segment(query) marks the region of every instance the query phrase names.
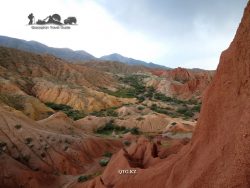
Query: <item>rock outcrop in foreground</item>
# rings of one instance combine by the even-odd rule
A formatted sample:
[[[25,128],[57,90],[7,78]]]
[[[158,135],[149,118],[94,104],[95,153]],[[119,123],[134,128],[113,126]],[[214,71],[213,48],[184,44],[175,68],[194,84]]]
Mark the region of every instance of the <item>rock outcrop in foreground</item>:
[[[46,119],[36,122],[24,115],[19,111],[14,110],[6,106],[0,106],[0,120],[1,124],[0,131],[0,187],[8,188],[21,187],[45,187],[47,188],[62,187],[80,174],[92,174],[97,171],[101,171],[102,167],[98,163],[99,160],[106,151],[115,152],[122,148],[122,144],[119,140],[99,138],[92,135],[86,134],[80,129],[74,126],[73,121],[64,114],[60,112]]]
[[[180,152],[175,155],[171,155],[164,159],[157,158],[157,151],[156,147],[151,147],[151,153],[148,143],[138,142],[133,156],[123,149],[112,158],[103,175],[90,182],[75,185],[75,187],[99,187],[136,188],[140,187],[149,188],[155,187],[184,188],[205,188],[218,187],[222,188],[235,187],[245,188],[250,187],[250,42],[250,3],[248,3],[242,21],[236,34],[235,38],[228,49],[222,53],[219,65],[214,79],[204,97],[201,113],[195,133],[190,143],[182,148]],[[118,171],[122,169],[133,169],[137,170],[137,174],[119,174]],[[135,156],[146,166],[136,165],[132,165]]]

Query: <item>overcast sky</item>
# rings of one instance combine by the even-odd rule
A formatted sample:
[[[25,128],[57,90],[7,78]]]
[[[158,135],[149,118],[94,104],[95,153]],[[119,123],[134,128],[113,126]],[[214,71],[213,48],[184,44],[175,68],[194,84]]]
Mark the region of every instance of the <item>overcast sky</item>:
[[[10,36],[27,40],[35,40],[53,47],[66,47],[76,50],[84,50],[97,57],[113,53],[119,53],[125,56],[146,61],[164,65],[172,68],[177,67],[216,69],[219,61],[219,57],[221,52],[228,47],[234,36],[248,0],[137,0],[1,0],[1,4],[0,19],[1,23],[0,30],[0,35]],[[60,14],[63,20],[69,16],[75,16],[78,21],[78,26],[72,26],[70,30],[35,30],[27,25],[29,21],[27,17],[30,13],[34,14],[36,20],[45,18],[49,15],[56,13]]]

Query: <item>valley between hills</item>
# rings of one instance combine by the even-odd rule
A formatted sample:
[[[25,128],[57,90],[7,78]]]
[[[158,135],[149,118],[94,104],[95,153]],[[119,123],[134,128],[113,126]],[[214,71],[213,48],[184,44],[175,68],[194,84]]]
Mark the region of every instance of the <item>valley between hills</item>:
[[[135,66],[113,61],[107,61],[89,60],[82,63],[73,63],[48,54],[44,55],[0,46],[0,73],[1,77],[0,82],[1,122],[1,154],[13,162],[13,170],[18,172],[6,172],[13,174],[12,178],[17,178],[16,174],[21,173],[23,168],[29,168],[31,175],[27,177],[33,179],[33,175],[38,174],[50,175],[54,178],[65,176],[73,182],[77,181],[77,177],[86,177],[86,180],[92,179],[96,174],[101,174],[113,154],[124,148],[128,147],[142,137],[149,140],[163,142],[162,153],[163,157],[168,156],[167,151],[173,144],[178,151],[180,146],[189,142],[196,125],[202,103],[201,96],[213,78],[214,71],[195,71],[179,68],[170,70],[149,68],[144,66]],[[21,185],[29,185],[30,179],[14,180]],[[60,186],[65,184],[61,181]],[[22,168],[18,169],[17,164]]]
[[[116,60],[106,56],[101,60],[83,52],[74,52],[67,49],[49,49],[54,52],[50,54],[46,47],[33,41],[29,43],[18,40],[6,38],[0,40],[0,90],[0,187],[65,187],[112,188],[161,187],[180,188],[239,187],[246,188],[250,186],[250,129],[249,125],[250,121],[250,65],[249,61],[250,53],[248,41],[250,30],[250,3],[248,3],[241,23],[234,39],[229,48],[222,53],[218,69],[213,71],[179,68],[171,69],[153,64],[145,64],[130,58],[127,63],[121,62],[124,58],[115,54]],[[67,59],[62,54],[68,54]]]

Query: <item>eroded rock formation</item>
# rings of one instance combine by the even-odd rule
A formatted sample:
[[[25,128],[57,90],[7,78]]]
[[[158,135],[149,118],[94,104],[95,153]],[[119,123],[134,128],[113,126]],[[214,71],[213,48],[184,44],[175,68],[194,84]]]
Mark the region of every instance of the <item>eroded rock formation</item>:
[[[125,153],[121,151],[113,158],[102,176],[94,180],[81,185],[76,185],[76,187],[116,187],[123,188],[127,187],[134,188],[141,187],[150,188],[154,187],[187,188],[202,188],[218,187],[222,188],[235,187],[239,187],[246,188],[250,186],[250,102],[250,46],[249,42],[250,38],[250,4],[249,2],[240,25],[235,37],[229,48],[222,53],[216,75],[211,85],[205,94],[201,113],[195,133],[189,145],[183,147],[176,155],[170,155],[164,159],[154,159],[148,168],[136,167],[130,165]],[[120,169],[136,169],[138,173],[121,175],[116,172]],[[141,146],[141,142],[137,144],[138,152],[145,157],[149,156]],[[148,147],[145,142],[143,148]]]

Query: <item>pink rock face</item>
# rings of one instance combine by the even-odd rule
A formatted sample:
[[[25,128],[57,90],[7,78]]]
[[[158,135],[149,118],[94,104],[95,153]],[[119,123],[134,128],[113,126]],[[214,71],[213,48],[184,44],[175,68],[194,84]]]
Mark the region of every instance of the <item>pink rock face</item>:
[[[152,71],[153,74],[163,78],[165,78],[165,80],[161,80],[160,82],[156,83],[154,87],[156,88],[156,90],[169,96],[173,97],[177,97],[181,99],[186,99],[197,98],[199,99],[201,97],[205,90],[211,82],[214,74],[214,71],[210,71],[198,70],[198,71],[183,69],[185,68],[175,68],[177,69],[162,71]]]
[[[249,188],[250,186],[250,88],[250,2],[248,4],[235,38],[228,49],[222,53],[219,65],[214,79],[210,87],[205,93],[201,113],[196,130],[190,144],[184,147],[175,155],[170,155],[166,158],[159,161],[155,159],[148,168],[139,168],[135,175],[120,175],[114,172],[122,168],[133,168],[125,161],[129,161],[124,153],[120,152],[111,160],[112,169],[108,166],[102,177],[81,185],[81,187],[103,187],[108,186],[123,188],[127,187],[134,188],[142,187],[147,188],[157,187],[182,188],[205,188],[218,187],[223,188],[234,187]],[[140,152],[147,157],[147,152]],[[147,143],[144,143],[144,147],[147,147]],[[115,166],[112,161],[116,161]],[[138,146],[143,144],[141,141]],[[187,76],[184,73],[183,77]]]
[[[125,103],[135,103],[137,99],[128,99],[115,97],[102,92],[98,91],[100,87],[111,88],[117,87],[117,82],[111,75],[93,68],[82,65],[70,63],[58,58],[48,55],[40,55],[9,48],[0,47],[0,93],[10,95],[19,95],[24,98],[20,102],[23,106],[22,111],[28,116],[33,119],[38,120],[48,117],[48,114],[54,110],[47,108],[43,103],[47,102],[51,102],[59,104],[64,104],[72,107],[78,110],[82,110],[86,112],[100,111],[102,109],[123,105]]]

